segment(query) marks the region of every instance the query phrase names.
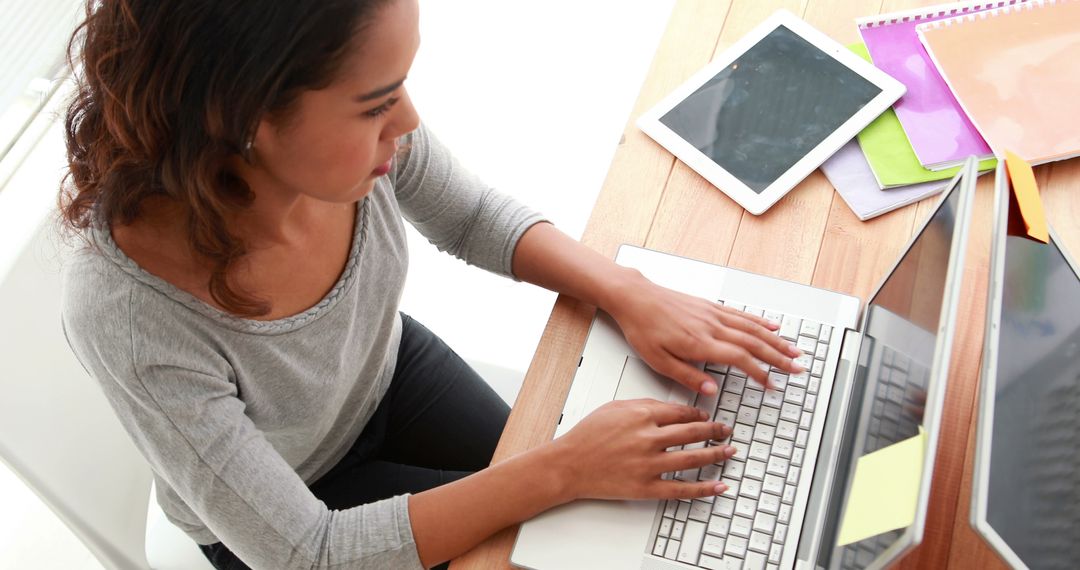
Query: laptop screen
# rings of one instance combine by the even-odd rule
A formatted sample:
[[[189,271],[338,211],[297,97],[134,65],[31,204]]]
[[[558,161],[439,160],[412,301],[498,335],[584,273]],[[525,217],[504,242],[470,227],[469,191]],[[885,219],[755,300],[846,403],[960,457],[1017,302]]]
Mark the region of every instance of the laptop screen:
[[[888,525],[876,511],[862,527],[845,510],[860,507],[851,503],[861,500],[860,493],[852,493],[857,471],[863,474],[869,467],[858,469],[861,459],[880,452],[862,463],[866,467],[899,447],[891,447],[924,435],[929,428],[924,419],[928,395],[934,390],[930,384],[936,346],[944,328],[942,305],[946,290],[951,250],[963,194],[957,187],[961,183],[958,176],[937,209],[895,268],[867,304],[858,364],[853,384],[843,448],[827,512],[826,526],[818,563],[825,568],[864,568],[903,538],[903,532],[914,522],[909,518]],[[910,453],[898,468],[909,470],[905,480],[913,481],[917,492],[927,449],[910,447],[923,455],[912,462]],[[887,509],[889,499],[905,502],[894,506],[914,512],[915,498],[908,494],[906,498],[875,492],[868,495],[880,504],[871,505],[870,509]],[[825,545],[847,543],[831,550]]]
[[[989,472],[985,500],[986,522],[1015,554],[1030,568],[1073,568],[1080,557],[1080,456],[1077,452],[1080,439],[1080,280],[1056,242],[1043,244],[1012,236],[1006,238],[998,342],[993,349],[994,383],[989,461],[981,464]]]

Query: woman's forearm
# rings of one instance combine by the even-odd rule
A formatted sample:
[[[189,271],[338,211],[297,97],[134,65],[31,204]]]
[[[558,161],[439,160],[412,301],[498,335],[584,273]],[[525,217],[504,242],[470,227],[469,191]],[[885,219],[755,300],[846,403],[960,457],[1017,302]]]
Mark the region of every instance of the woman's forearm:
[[[533,226],[523,234],[516,246],[512,263],[514,275],[519,279],[559,293],[565,294],[606,310],[611,306],[613,298],[630,285],[640,284],[644,279],[639,272],[618,265],[611,260],[566,235],[551,224],[541,223]]]
[[[560,469],[561,459],[554,445],[547,444],[496,464],[464,479],[411,496],[408,506],[414,537],[421,561],[427,567],[461,555],[501,529],[525,520],[573,498],[564,471]]]

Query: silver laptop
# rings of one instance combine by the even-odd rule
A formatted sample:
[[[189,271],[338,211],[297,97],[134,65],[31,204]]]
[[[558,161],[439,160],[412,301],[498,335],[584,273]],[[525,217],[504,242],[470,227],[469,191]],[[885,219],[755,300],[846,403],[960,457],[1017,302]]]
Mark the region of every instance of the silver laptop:
[[[551,510],[523,524],[510,559],[515,566],[540,570],[558,569],[825,568],[882,567],[921,541],[932,473],[976,174],[974,160],[969,160],[947,187],[937,207],[862,311],[859,298],[630,246],[620,248],[616,262],[639,270],[654,282],[780,322],[779,334],[799,345],[806,373],[791,375],[772,369],[769,376],[776,390],[765,391],[738,368],[704,363],[722,389],[713,398],[696,394],[653,372],[631,349],[610,317],[600,311],[594,320],[556,432],[558,438],[594,409],[612,399],[651,398],[695,405],[734,429],[730,439],[709,444],[737,446],[738,454],[724,463],[667,475],[684,480],[722,480],[730,488],[723,496],[694,501],[577,501]],[[917,434],[921,425],[928,437],[915,519],[910,525],[838,548],[834,545],[857,458]]]
[[[1009,181],[1003,165],[997,172],[988,310],[981,378],[971,518],[973,526],[1013,568],[1075,568],[1080,557],[1080,395],[1080,268],[1064,249],[1051,227],[1049,245],[1006,234],[1010,219]],[[1011,223],[1020,223],[1014,213]]]

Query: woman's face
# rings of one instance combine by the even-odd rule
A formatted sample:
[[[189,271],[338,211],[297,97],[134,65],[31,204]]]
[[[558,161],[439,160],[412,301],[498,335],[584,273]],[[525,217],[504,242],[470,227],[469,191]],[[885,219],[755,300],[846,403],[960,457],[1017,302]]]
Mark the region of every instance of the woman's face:
[[[345,59],[336,79],[326,89],[301,93],[286,119],[264,118],[259,124],[254,141],[254,172],[248,181],[257,195],[270,189],[287,197],[302,195],[328,202],[349,203],[358,201],[371,191],[376,179],[386,174],[396,150],[396,140],[419,126],[419,118],[403,85],[419,45],[418,12],[417,0],[393,0],[378,11],[365,30],[363,39]]]

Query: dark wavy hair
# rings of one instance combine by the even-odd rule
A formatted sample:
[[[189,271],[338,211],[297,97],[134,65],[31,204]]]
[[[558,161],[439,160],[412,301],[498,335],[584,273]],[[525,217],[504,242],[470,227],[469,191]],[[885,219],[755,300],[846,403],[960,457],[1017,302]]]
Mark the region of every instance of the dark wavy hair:
[[[143,200],[158,195],[179,203],[187,213],[187,237],[191,250],[210,264],[209,290],[213,299],[234,315],[250,317],[268,314],[269,304],[229,284],[229,270],[245,253],[245,243],[230,231],[225,216],[249,206],[254,196],[244,181],[228,169],[228,160],[237,154],[250,162],[250,144],[260,119],[265,116],[286,117],[301,91],[322,89],[332,82],[343,60],[380,8],[390,0],[87,0],[86,17],[71,38],[67,54],[76,76],[77,90],[68,108],[65,127],[69,170],[61,185],[59,203],[63,223],[79,234],[99,221],[129,224],[138,218]]]

